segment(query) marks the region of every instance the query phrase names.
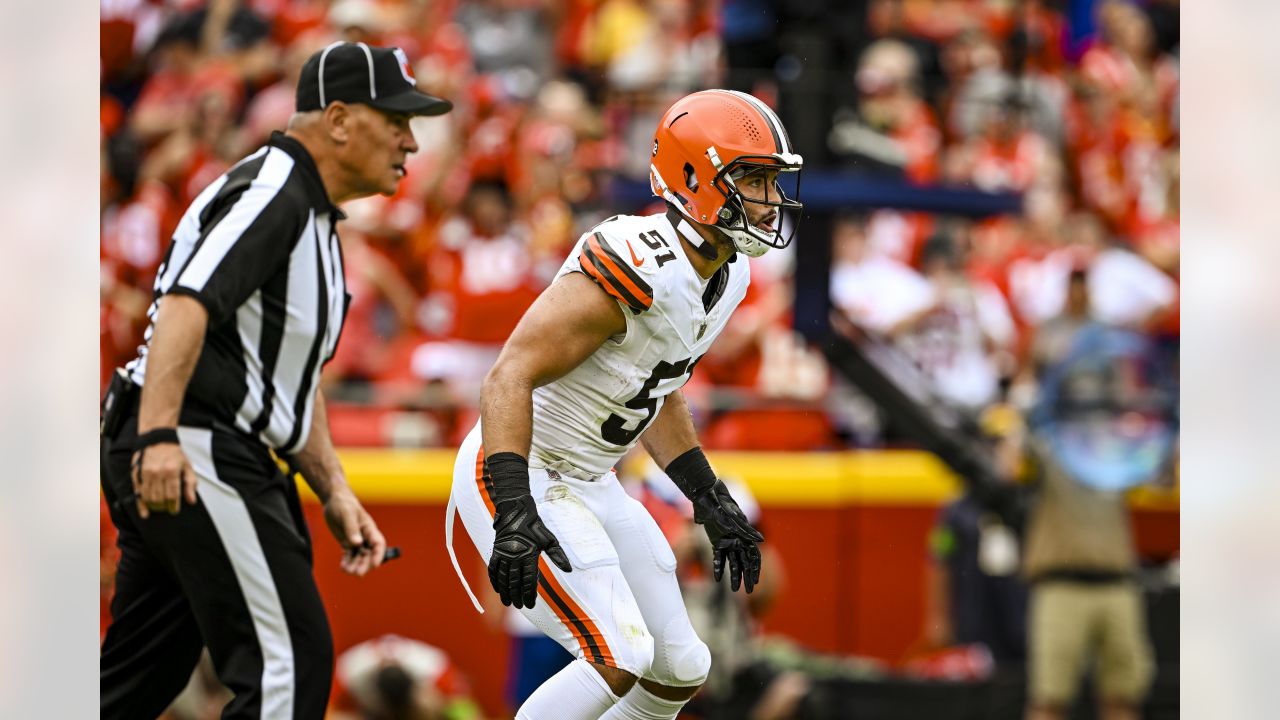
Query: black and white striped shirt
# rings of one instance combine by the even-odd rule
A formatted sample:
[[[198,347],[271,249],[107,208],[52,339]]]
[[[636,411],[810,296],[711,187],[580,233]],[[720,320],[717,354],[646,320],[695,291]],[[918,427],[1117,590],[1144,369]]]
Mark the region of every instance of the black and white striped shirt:
[[[166,294],[186,294],[197,298],[208,310],[209,322],[204,344],[183,404],[194,403],[270,447],[289,454],[300,450],[308,438],[321,366],[331,358],[339,341],[348,303],[341,250],[334,224],[345,216],[329,200],[314,161],[300,142],[276,132],[267,145],[238,163],[199,194],[180,221],[154,284],[154,301],[148,313],[153,322],[160,302]],[[134,383],[145,384],[148,346],[126,367]],[[145,341],[149,344],[155,324],[147,328]]]

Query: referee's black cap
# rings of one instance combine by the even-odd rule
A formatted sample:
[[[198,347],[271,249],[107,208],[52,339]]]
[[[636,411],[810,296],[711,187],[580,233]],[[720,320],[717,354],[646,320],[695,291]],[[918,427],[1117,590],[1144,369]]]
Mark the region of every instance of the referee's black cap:
[[[298,83],[296,97],[296,111],[304,112],[322,109],[334,101],[365,104],[384,111],[428,116],[441,115],[453,109],[450,101],[423,93],[418,90],[407,56],[400,48],[382,48],[360,43],[336,42],[313,54],[303,66]]]

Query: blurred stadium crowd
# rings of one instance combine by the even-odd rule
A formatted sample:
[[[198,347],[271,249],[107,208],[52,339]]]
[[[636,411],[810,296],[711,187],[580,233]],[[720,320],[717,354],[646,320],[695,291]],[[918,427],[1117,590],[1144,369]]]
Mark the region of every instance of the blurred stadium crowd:
[[[1142,334],[1176,378],[1179,335],[1178,0],[871,0],[859,3],[762,0],[101,0],[101,378],[134,355],[147,321],[152,282],[180,214],[204,186],[288,122],[300,66],[311,53],[338,39],[402,47],[423,90],[455,102],[450,115],[413,121],[419,145],[398,194],[349,203],[341,237],[352,298],[342,344],[325,374],[334,438],[339,445],[453,447],[474,422],[479,383],[520,316],[554,274],[578,236],[613,213],[645,213],[650,141],[658,116],[689,90],[724,86],[753,93],[777,109],[810,168],[1022,196],[1022,213],[970,218],[849,203],[809,231],[801,224],[796,244],[831,244],[831,305],[862,332],[896,349],[928,381],[934,399],[973,417],[992,434],[1006,434],[1034,403],[1039,377],[1068,353],[1076,333],[1090,320]],[[708,448],[806,451],[896,444],[903,438],[793,330],[796,276],[795,247],[754,260],[751,293],[686,390]]]
[[[310,53],[337,38],[403,46],[421,85],[458,105],[450,115],[418,123],[419,151],[397,196],[351,203],[342,233],[353,298],[344,340],[328,372],[335,438],[346,445],[449,445],[469,428],[479,381],[509,332],[582,232],[611,214],[647,210],[622,200],[616,188],[647,182],[648,145],[657,116],[673,99],[695,88],[732,85],[778,106],[809,165],[1023,194],[1025,212],[973,221],[890,209],[853,209],[839,216],[830,239],[801,231],[798,243],[834,243],[831,285],[834,303],[864,328],[892,339],[935,381],[941,398],[976,410],[1028,387],[1035,367],[1050,360],[1072,273],[1088,273],[1087,306],[1097,319],[1142,329],[1175,348],[1178,334],[1178,94],[1176,1],[1056,3],[1045,0],[875,0],[869,3],[780,3],[769,0],[256,0],[114,0],[102,4],[101,334],[103,375],[136,352],[153,277],[177,219],[198,190],[288,121],[300,64]],[[831,381],[824,362],[791,334],[791,254],[777,253],[756,261],[752,295],[690,387],[710,447],[736,447],[781,417],[793,431],[766,441],[799,450],[879,443],[875,424],[842,406],[821,414]]]

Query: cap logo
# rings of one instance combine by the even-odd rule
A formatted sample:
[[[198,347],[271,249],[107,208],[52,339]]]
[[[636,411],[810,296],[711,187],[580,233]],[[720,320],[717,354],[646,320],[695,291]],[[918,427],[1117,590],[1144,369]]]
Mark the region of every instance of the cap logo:
[[[402,75],[409,84],[417,86],[416,80],[413,75],[412,68],[406,55],[402,49],[397,47],[393,49],[394,54],[398,62]]]

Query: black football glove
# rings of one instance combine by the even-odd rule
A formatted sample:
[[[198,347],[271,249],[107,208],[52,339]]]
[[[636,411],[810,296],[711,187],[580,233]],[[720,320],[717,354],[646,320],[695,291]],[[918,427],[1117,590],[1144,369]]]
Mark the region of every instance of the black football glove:
[[[764,540],[763,535],[752,526],[721,480],[717,479],[701,449],[694,447],[670,462],[666,468],[667,474],[693,504],[695,522],[703,526],[713,546],[713,577],[718,582],[722,580],[725,566],[729,567],[731,590],[736,591],[744,584],[748,594],[758,584],[761,566],[761,557],[758,544]]]
[[[738,505],[732,498],[723,482],[718,479],[712,487],[690,499],[694,502],[694,521],[703,526],[713,546],[713,576],[717,582],[721,581],[726,564],[729,569],[731,590],[736,591],[745,584],[746,593],[751,593],[760,578],[761,556],[758,545],[765,537],[751,525]]]
[[[537,512],[534,499],[529,494],[520,498],[503,502],[497,506],[493,525],[496,535],[492,553],[488,566],[488,572],[491,583],[505,605],[514,605],[518,608],[533,608],[536,602],[539,573],[539,554],[545,551],[549,559],[566,572],[571,572],[572,568],[556,537],[547,529]]]
[[[514,452],[499,452],[485,458],[484,471],[495,510],[493,525],[496,535],[488,567],[489,580],[505,605],[520,608],[533,608],[536,602],[539,577],[539,557],[543,551],[563,572],[570,572],[572,567],[558,541],[539,517],[530,489],[528,464],[526,458]]]

